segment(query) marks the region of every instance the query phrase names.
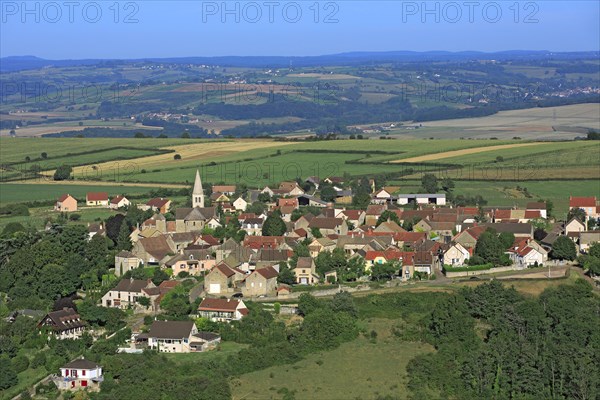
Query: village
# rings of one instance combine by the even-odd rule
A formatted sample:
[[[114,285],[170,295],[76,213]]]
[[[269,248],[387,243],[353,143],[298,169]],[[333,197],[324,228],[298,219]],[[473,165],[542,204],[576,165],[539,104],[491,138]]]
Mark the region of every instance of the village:
[[[209,351],[219,348],[222,337],[211,329],[213,323],[228,323],[241,320],[252,312],[247,302],[260,302],[290,314],[298,313],[297,301],[307,292],[315,296],[331,296],[341,292],[370,291],[376,286],[395,287],[427,283],[452,284],[454,279],[476,279],[480,276],[547,267],[546,277],[560,277],[578,256],[585,255],[600,242],[599,218],[600,205],[595,197],[569,197],[569,219],[562,221],[551,216],[547,204],[541,201],[531,202],[524,208],[454,207],[444,193],[399,194],[400,187],[377,187],[373,179],[362,183],[369,188],[369,203],[365,209],[352,206],[353,190],[342,177],[309,177],[302,181],[281,182],[277,187],[240,191],[236,185],[212,185],[208,196],[197,170],[188,207],[172,207],[169,198],[153,198],[144,203],[135,204],[122,195],[94,192],[87,193],[84,207],[110,208],[117,214],[143,211],[148,218],[132,227],[122,224],[110,279],[103,283],[97,306],[103,309],[120,309],[134,317],[129,338],[119,352],[139,354],[149,349],[165,353],[188,353]],[[39,315],[38,329],[53,340],[80,339],[92,329],[73,306]],[[63,365],[52,379],[60,390],[98,389],[103,380],[102,365],[80,358]],[[176,320],[162,320],[160,316],[167,303],[170,310],[179,306],[172,300],[178,296],[185,297],[191,308]],[[53,210],[62,215],[78,212],[80,202],[68,193],[56,200]],[[108,235],[106,222],[87,224],[87,240]],[[588,272],[592,279],[598,274],[590,267]],[[324,201],[319,194],[333,192]]]

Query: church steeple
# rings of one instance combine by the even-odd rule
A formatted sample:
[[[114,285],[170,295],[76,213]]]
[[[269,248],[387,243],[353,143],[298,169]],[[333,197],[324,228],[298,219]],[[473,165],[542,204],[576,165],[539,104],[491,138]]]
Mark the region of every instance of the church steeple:
[[[204,206],[204,195],[200,176],[199,172],[197,169],[196,174],[195,181],[192,194],[192,205],[195,209],[195,207],[199,207],[203,208]]]

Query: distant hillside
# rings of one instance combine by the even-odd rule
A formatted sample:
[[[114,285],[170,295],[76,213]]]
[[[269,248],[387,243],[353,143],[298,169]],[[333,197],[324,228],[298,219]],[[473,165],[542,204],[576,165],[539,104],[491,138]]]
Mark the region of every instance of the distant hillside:
[[[50,66],[57,67],[63,67],[87,65],[103,65],[135,63],[144,61],[149,62],[183,64],[195,64],[216,65],[234,67],[280,67],[292,65],[296,67],[325,66],[340,64],[359,64],[367,61],[374,62],[393,62],[467,60],[472,59],[497,60],[520,59],[524,58],[533,59],[566,59],[599,58],[600,52],[578,52],[560,53],[545,51],[514,50],[489,53],[473,51],[456,52],[438,51],[417,52],[409,51],[367,52],[350,52],[330,55],[310,56],[236,56],[202,57],[152,58],[120,60],[115,59],[48,60],[32,56],[15,56],[0,58],[0,72],[7,72],[41,68]]]

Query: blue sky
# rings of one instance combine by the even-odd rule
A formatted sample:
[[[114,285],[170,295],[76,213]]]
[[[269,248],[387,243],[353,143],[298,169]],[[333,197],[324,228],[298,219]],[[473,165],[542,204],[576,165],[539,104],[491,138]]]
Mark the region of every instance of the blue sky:
[[[49,59],[116,58],[239,55],[317,55],[352,51],[433,50],[460,51],[466,50],[493,51],[511,50],[600,51],[600,1],[474,1],[471,7],[468,1],[444,2],[409,1],[282,1],[278,0],[226,2],[214,1],[76,1],[74,6],[69,6],[67,0],[28,2],[0,0],[0,56],[33,55]]]

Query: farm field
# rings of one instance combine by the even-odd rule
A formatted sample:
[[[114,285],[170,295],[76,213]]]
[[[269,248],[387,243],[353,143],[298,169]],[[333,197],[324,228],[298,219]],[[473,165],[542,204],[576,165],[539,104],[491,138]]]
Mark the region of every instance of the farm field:
[[[18,162],[23,162],[28,155],[33,160],[40,158],[41,152],[46,152],[49,159],[56,157],[85,152],[93,152],[111,149],[118,147],[134,147],[140,149],[156,149],[169,146],[206,142],[198,139],[137,139],[121,138],[117,139],[111,138],[8,138],[4,137],[0,139],[0,160],[2,164]]]
[[[420,343],[404,342],[392,335],[390,330],[395,320],[373,319],[369,325],[369,330],[374,329],[378,335],[375,343],[363,337],[342,345],[334,350],[310,355],[295,364],[279,366],[243,375],[238,379],[233,379],[230,384],[234,399],[260,400],[273,399],[283,399],[286,392],[294,392],[294,399],[375,399],[379,396],[384,397],[389,395],[396,399],[406,399],[408,394],[406,386],[408,380],[406,369],[407,362],[417,355],[433,351],[431,346]]]
[[[515,134],[521,130],[526,131],[533,128],[541,131],[549,129],[551,130],[552,126],[574,126],[600,129],[600,103],[587,103],[557,107],[531,108],[519,110],[502,111],[494,115],[484,117],[433,121],[423,124],[430,127],[463,127],[471,129],[498,130],[507,130],[511,129]]]
[[[17,183],[2,183],[0,191],[0,205],[5,205],[10,203],[55,200],[63,194],[70,194],[81,202],[85,200],[85,196],[87,192],[97,192],[99,191],[108,192],[110,197],[118,194],[135,195],[149,193],[155,186],[128,186],[112,184],[105,185],[101,184],[81,185],[76,182],[70,183],[50,183],[55,181],[50,181],[47,183],[29,183],[25,184]]]

